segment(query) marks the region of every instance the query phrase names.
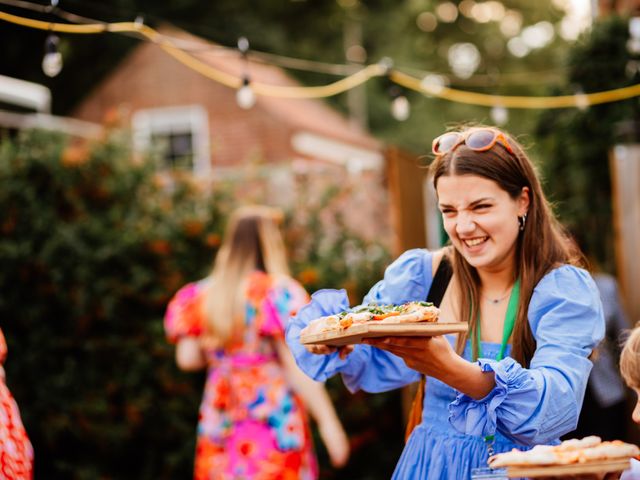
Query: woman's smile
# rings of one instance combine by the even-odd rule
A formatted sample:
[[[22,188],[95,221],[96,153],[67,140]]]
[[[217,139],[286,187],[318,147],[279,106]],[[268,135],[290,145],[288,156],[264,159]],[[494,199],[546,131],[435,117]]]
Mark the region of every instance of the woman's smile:
[[[477,247],[484,244],[484,243],[488,241],[489,237],[490,236],[480,236],[482,237],[477,237],[465,239],[462,239],[467,248],[475,250],[477,250],[478,249],[474,247]]]

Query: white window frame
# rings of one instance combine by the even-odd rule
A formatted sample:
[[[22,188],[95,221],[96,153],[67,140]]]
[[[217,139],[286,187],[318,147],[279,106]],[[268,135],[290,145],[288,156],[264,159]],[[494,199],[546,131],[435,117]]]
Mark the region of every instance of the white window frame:
[[[193,164],[193,173],[197,175],[209,175],[211,170],[210,141],[208,115],[206,109],[200,105],[186,105],[137,110],[132,116],[132,122],[134,149],[140,152],[148,151],[151,146],[151,139],[154,134],[160,135],[182,131],[191,133],[192,139],[192,149],[194,153]]]

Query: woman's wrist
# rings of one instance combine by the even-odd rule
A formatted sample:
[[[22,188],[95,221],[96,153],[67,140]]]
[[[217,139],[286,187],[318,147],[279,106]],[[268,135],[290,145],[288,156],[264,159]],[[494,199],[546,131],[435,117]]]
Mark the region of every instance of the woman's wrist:
[[[448,385],[466,395],[478,400],[487,396],[495,386],[495,376],[493,372],[483,372],[480,366],[474,362],[470,362],[459,356],[456,356],[456,360],[452,362],[451,374],[449,381],[445,381]]]

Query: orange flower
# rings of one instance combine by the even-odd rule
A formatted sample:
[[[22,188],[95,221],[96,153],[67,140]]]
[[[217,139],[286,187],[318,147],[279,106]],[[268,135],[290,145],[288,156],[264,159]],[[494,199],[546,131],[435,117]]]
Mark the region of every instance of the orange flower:
[[[123,112],[117,107],[114,106],[107,109],[103,117],[103,124],[108,128],[117,126],[122,123]]]
[[[298,276],[299,281],[304,285],[308,285],[316,283],[318,281],[319,277],[318,271],[314,269],[310,267],[300,272]]]
[[[125,416],[127,419],[129,424],[137,425],[141,423],[142,418],[142,414],[140,410],[137,406],[130,404],[125,405]]]
[[[16,226],[17,222],[15,216],[10,215],[6,217],[2,225],[2,232],[6,234],[13,232]]]
[[[177,272],[171,272],[163,277],[162,283],[168,291],[176,291],[183,282],[184,280],[183,276]]]
[[[74,145],[69,145],[63,152],[61,158],[61,162],[63,166],[68,167],[76,167],[81,165],[85,163],[89,157],[87,148],[84,145],[76,144]]]
[[[204,228],[203,222],[196,220],[188,220],[183,223],[183,228],[187,236],[191,237],[195,237],[201,234]]]
[[[205,240],[205,244],[209,246],[214,248],[219,246],[221,242],[221,236],[215,233],[211,233],[206,236]]]
[[[168,241],[160,239],[148,241],[147,245],[148,249],[157,254],[162,255],[168,255],[171,251],[171,247]]]

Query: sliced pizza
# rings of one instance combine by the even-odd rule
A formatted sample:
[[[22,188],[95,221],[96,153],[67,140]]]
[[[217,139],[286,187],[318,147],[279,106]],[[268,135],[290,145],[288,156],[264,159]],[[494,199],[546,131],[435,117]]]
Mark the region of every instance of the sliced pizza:
[[[514,450],[492,456],[489,460],[490,468],[511,467],[540,466],[580,464],[605,460],[625,459],[635,457],[640,454],[640,449],[635,445],[616,440],[603,442],[598,436],[591,436],[581,439],[573,439],[567,440],[555,446],[539,445],[527,451]]]
[[[434,322],[438,321],[440,310],[431,303],[419,301],[421,302],[410,302],[400,305],[382,305],[374,304],[364,305],[332,315],[322,317],[312,320],[301,332],[301,336],[333,331],[344,331],[352,325],[374,322],[388,324],[396,324],[422,322]]]

